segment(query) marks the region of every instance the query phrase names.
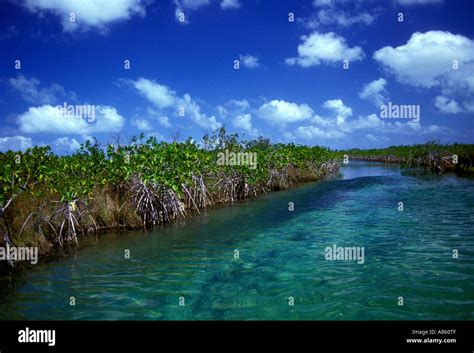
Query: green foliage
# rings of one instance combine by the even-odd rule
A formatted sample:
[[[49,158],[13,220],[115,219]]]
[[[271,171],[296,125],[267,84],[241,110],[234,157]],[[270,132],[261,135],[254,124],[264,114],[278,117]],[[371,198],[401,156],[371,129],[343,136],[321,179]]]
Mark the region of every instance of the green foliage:
[[[440,144],[436,141],[430,141],[425,144],[420,144],[409,146],[402,145],[400,146],[391,146],[387,148],[379,149],[369,149],[365,150],[357,149],[352,149],[341,152],[357,159],[363,159],[398,162],[407,167],[423,167],[427,169],[431,169],[437,172],[449,171],[453,171],[459,174],[472,174],[474,163],[474,144],[460,144],[444,145]],[[457,156],[457,163],[454,162],[454,156]]]
[[[136,175],[146,184],[156,183],[174,191],[178,195],[183,196],[183,185],[191,185],[193,176],[207,176],[219,174],[231,176],[238,175],[250,185],[265,184],[271,170],[280,170],[290,165],[296,168],[308,168],[321,166],[324,162],[340,158],[341,154],[322,147],[299,146],[294,144],[271,144],[269,140],[263,138],[247,141],[240,140],[238,134],[227,134],[223,127],[210,135],[204,135],[202,147],[189,139],[185,142],[158,142],[153,136],[145,140],[143,135],[133,138],[128,146],[101,146],[96,142],[87,141],[74,155],[62,156],[55,156],[49,147],[35,147],[22,152],[9,151],[0,154],[1,173],[0,178],[0,205],[22,190],[39,197],[45,196],[64,202],[70,202],[80,198],[84,200],[92,195],[96,186],[118,188],[127,184]],[[217,163],[219,153],[226,150],[236,152],[256,152],[258,165],[254,168],[248,165],[221,165]]]

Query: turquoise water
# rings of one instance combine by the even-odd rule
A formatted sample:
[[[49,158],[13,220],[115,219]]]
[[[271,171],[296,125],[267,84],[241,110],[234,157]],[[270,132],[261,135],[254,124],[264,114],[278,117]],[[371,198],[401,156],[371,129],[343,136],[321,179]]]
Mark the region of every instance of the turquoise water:
[[[71,256],[34,267],[10,283],[0,285],[0,319],[47,319],[204,320],[211,319],[266,320],[297,319],[301,320],[442,319],[474,320],[474,180],[452,176],[402,176],[398,167],[374,163],[356,162],[343,167],[339,178],[308,184],[288,191],[271,193],[255,199],[208,211],[200,216],[145,233],[140,231],[103,235]],[[326,261],[325,248],[332,245],[364,247],[364,264],[354,261]],[[288,202],[294,202],[294,212],[288,212]],[[131,259],[124,259],[125,249],[130,249]],[[453,249],[459,249],[459,259],[453,259]],[[76,306],[69,306],[70,296],[75,296]],[[400,200],[404,203],[404,212],[397,211]],[[403,306],[398,305],[399,297],[403,297]],[[289,297],[294,298],[294,305],[289,305]],[[234,258],[235,250],[239,250],[239,258]]]

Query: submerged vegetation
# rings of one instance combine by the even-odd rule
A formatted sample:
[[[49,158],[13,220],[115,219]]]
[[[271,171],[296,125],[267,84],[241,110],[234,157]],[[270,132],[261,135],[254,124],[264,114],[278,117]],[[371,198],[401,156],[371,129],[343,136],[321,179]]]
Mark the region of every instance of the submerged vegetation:
[[[447,172],[453,172],[459,175],[474,175],[474,144],[462,144],[442,145],[434,141],[424,144],[408,146],[393,146],[382,149],[370,149],[366,150],[354,149],[348,150],[344,152],[351,159],[355,159],[384,162],[389,163],[399,163],[405,168],[416,168],[420,167],[426,170],[439,174]]]
[[[256,196],[269,191],[285,189],[299,182],[316,180],[338,173],[337,160],[343,156],[324,147],[310,147],[291,144],[271,144],[268,140],[261,138],[249,141],[240,140],[237,135],[228,135],[223,128],[210,135],[205,135],[200,145],[190,139],[185,142],[158,142],[153,136],[145,140],[143,135],[132,139],[129,145],[101,147],[97,142],[87,142],[73,155],[60,156],[54,155],[49,147],[35,147],[22,152],[12,152],[0,153],[1,172],[0,177],[0,245],[38,246],[43,253],[52,248],[79,243],[77,237],[107,229],[148,227],[162,224],[185,217],[192,212],[199,212],[206,207]],[[238,154],[256,156],[251,163],[241,160],[237,163],[231,159]],[[217,162],[224,152],[231,158],[227,163]]]

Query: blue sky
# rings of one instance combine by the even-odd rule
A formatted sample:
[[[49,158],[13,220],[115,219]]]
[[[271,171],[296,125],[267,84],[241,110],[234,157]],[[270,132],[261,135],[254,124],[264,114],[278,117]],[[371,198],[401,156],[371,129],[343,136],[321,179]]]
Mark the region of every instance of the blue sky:
[[[132,136],[142,133],[168,141],[175,137],[200,139],[203,134],[221,126],[250,138],[262,135],[276,142],[291,142],[340,148],[358,147],[368,148],[402,144],[422,143],[434,139],[447,143],[457,142],[474,143],[474,2],[467,0],[388,0],[384,1],[340,0],[253,0],[22,0],[0,2],[0,123],[0,150],[28,148],[33,145],[51,145],[57,153],[72,153],[80,144],[93,136],[103,143],[125,142]],[[420,116],[386,119],[381,116],[381,105],[419,107]],[[62,114],[57,105],[70,107],[87,105],[94,108],[94,118]]]

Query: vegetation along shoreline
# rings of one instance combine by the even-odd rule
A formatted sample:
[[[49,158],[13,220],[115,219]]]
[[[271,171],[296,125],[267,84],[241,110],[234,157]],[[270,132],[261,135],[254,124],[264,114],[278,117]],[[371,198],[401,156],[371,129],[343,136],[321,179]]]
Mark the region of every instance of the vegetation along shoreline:
[[[57,156],[47,147],[35,147],[22,152],[9,151],[0,154],[1,169],[0,180],[0,247],[36,247],[42,257],[64,252],[80,243],[81,239],[89,235],[115,229],[147,229],[198,214],[204,209],[258,196],[271,191],[284,190],[301,183],[324,179],[339,174],[339,163],[354,159],[398,163],[405,167],[420,167],[436,173],[453,172],[462,175],[473,175],[474,145],[441,145],[431,142],[424,145],[390,147],[385,149],[336,151],[317,146],[311,147],[292,144],[272,144],[266,139],[242,140],[235,134],[229,134],[222,128],[210,135],[206,134],[199,145],[190,139],[184,142],[158,142],[153,136],[146,139],[143,135],[132,139],[128,145],[103,147],[95,142],[88,141],[73,155]],[[7,273],[26,264],[11,261],[0,261],[0,273]]]

